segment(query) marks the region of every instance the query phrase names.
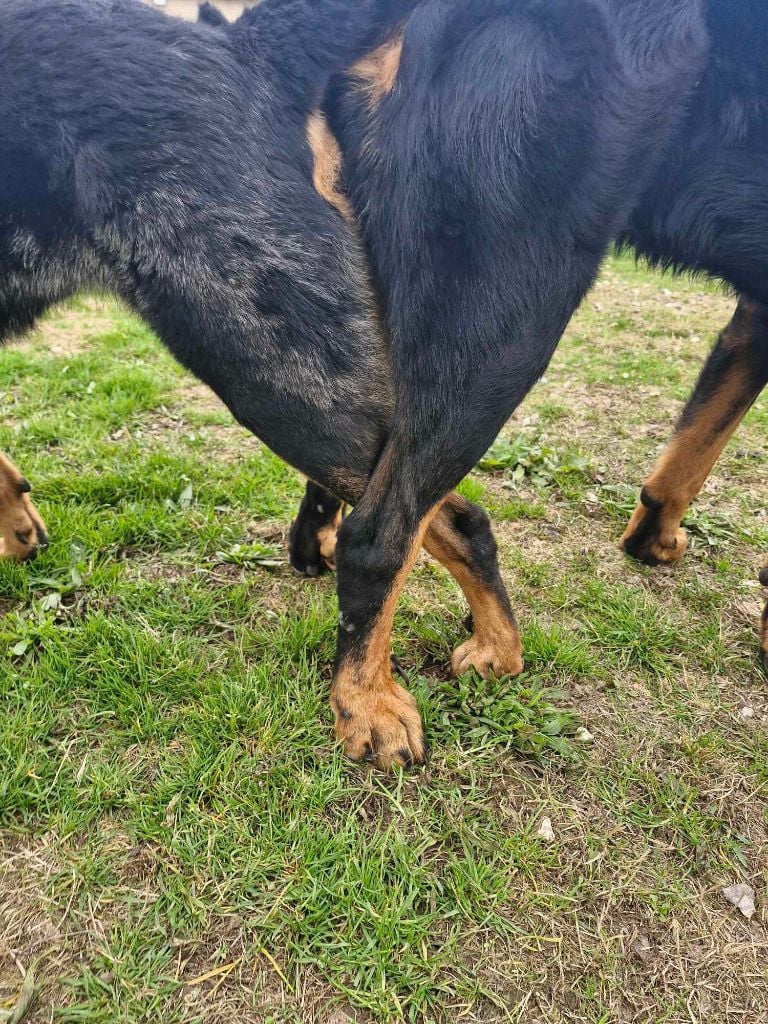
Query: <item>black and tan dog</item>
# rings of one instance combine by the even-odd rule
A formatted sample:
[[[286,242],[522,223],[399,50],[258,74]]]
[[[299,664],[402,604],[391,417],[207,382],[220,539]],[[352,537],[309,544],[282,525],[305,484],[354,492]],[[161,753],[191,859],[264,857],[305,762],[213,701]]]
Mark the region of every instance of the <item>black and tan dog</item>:
[[[109,288],[146,319],[177,358],[217,392],[238,419],[327,492],[355,507],[339,529],[335,552],[340,608],[338,651],[331,697],[338,736],[348,754],[387,766],[423,761],[426,749],[416,703],[391,675],[390,634],[395,603],[422,544],[447,566],[465,590],[475,634],[454,656],[456,671],[515,673],[522,667],[520,643],[485,514],[452,492],[544,369],[569,319],[593,281],[606,248],[625,228],[680,125],[706,60],[707,34],[700,0],[425,0],[416,8],[405,0],[266,0],[230,27],[178,23],[129,0],[0,0],[0,331],[5,338],[30,326],[48,306],[84,287]],[[340,508],[310,492],[307,505],[332,529]],[[344,199],[331,186],[341,160],[333,135],[344,155]],[[324,92],[326,120],[314,114]]]
[[[639,505],[622,539],[625,551],[648,564],[671,563],[683,558],[687,542],[680,523],[692,499],[697,495],[730,437],[768,381],[768,7],[746,0],[708,0],[707,15],[712,43],[709,61],[691,99],[689,112],[629,221],[621,241],[663,267],[709,274],[728,283],[740,297],[733,319],[720,336],[678,424],[675,435],[645,483]],[[761,621],[761,652],[764,666],[768,672],[768,606]],[[768,586],[767,568],[761,574],[762,585]]]
[[[768,380],[768,8],[743,0],[708,0],[704,8],[710,44],[707,60],[684,107],[686,112],[659,152],[657,166],[620,233],[619,242],[667,269],[705,273],[725,281],[741,296],[733,320],[722,333],[683,414],[675,436],[643,488],[641,502],[621,541],[626,552],[652,565],[677,561],[686,551],[686,538],[680,521],[743,417]],[[414,148],[439,145],[449,152],[453,118],[472,113],[461,104],[459,82],[453,98],[443,98],[422,72],[399,67],[407,39],[400,34],[333,88],[327,101],[331,122],[343,144],[345,165],[361,210],[378,201],[377,188],[383,188],[383,207],[369,244],[376,253],[380,231],[388,242],[393,229],[384,227],[388,209],[409,211],[418,190],[409,171],[404,177],[372,186],[364,149],[374,138],[377,153],[399,152],[403,133]],[[515,205],[477,163],[490,152],[482,146],[488,135],[465,127],[477,148],[459,138],[450,175],[446,174],[445,220],[426,235],[420,227],[414,263],[441,257],[455,245],[461,253],[462,269],[471,265],[468,257],[484,237],[472,220],[485,202],[504,225]],[[296,568],[320,572],[331,549],[329,531],[338,508],[310,486],[293,532],[292,559]],[[458,17],[431,50],[450,62],[464,25]],[[353,102],[357,80],[392,114],[368,116]],[[464,84],[479,103],[484,90],[498,101],[478,54],[473,76]],[[499,269],[485,270],[479,284],[491,296],[504,288],[497,281]],[[768,605],[761,621],[761,656],[768,672]],[[485,56],[499,75],[499,43],[489,38]],[[436,125],[427,116],[437,100],[442,104]],[[391,196],[397,189],[410,198],[407,203]],[[408,237],[407,230],[396,223],[397,238]],[[768,568],[764,569],[760,581],[768,587]],[[666,17],[676,6],[670,3],[662,13]],[[480,314],[477,329],[486,327]],[[502,124],[502,108],[494,107]],[[441,168],[451,163],[444,155]],[[374,86],[366,85],[366,71]]]

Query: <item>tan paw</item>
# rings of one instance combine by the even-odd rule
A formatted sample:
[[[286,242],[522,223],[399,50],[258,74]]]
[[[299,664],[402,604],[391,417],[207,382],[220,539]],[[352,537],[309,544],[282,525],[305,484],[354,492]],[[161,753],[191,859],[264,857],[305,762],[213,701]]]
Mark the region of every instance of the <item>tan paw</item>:
[[[340,512],[338,519],[333,523],[320,529],[317,535],[317,539],[320,557],[325,568],[329,571],[335,571],[335,556],[337,537],[342,519]]]
[[[15,495],[9,500],[6,493],[6,497],[0,511],[0,557],[21,561],[32,559],[48,546],[48,536],[44,523],[25,492]]]
[[[686,553],[688,542],[686,531],[679,526],[679,519],[675,516],[664,516],[663,509],[649,508],[641,504],[635,511],[621,540],[620,547],[632,557],[648,565],[671,564],[680,561]]]
[[[334,684],[331,701],[335,716],[335,734],[348,757],[356,761],[364,760],[373,763],[382,770],[389,771],[396,767],[411,767],[426,760],[426,748],[421,719],[415,700],[407,691],[392,680],[387,667],[379,686],[362,688],[361,684],[352,682]]]
[[[458,677],[474,669],[484,678],[494,674],[496,677],[520,675],[524,667],[520,639],[515,635],[494,639],[484,638],[476,634],[454,652],[451,663],[452,673]]]

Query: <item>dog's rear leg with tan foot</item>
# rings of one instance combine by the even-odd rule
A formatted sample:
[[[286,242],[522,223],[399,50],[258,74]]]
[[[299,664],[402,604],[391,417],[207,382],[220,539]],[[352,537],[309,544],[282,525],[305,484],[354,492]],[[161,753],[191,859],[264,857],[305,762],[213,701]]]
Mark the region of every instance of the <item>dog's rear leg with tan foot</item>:
[[[48,536],[42,519],[29,498],[30,484],[8,458],[0,453],[0,557],[21,561],[33,558],[48,546]]]
[[[679,423],[675,434],[643,486],[641,500],[622,538],[621,546],[632,557],[651,565],[672,563],[682,559],[687,547],[687,539],[681,521],[691,502],[699,492],[728,441],[768,381],[768,307],[742,297],[731,322],[718,339]]]
[[[460,675],[473,668],[484,677],[490,674],[498,676],[519,674],[523,668],[522,645],[517,625],[498,566],[497,547],[488,518],[483,510],[454,492],[446,500],[437,514],[425,538],[424,547],[450,571],[462,589],[469,605],[473,632],[472,637],[454,652],[451,664],[454,674]]]

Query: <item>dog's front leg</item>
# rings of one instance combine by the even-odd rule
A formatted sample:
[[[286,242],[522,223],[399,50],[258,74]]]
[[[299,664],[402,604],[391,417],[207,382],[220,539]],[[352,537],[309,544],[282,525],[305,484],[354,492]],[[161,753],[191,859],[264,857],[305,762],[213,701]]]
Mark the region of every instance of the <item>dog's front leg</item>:
[[[683,413],[674,436],[644,484],[641,500],[622,538],[621,545],[629,555],[650,565],[667,564],[680,560],[686,551],[687,539],[681,521],[691,502],[700,491],[725,446],[768,381],[768,308],[742,297],[730,325],[721,334]]]

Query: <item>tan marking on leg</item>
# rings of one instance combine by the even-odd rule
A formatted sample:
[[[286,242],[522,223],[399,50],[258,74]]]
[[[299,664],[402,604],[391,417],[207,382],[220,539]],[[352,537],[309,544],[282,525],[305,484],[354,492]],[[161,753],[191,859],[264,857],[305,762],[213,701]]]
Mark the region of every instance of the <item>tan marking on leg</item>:
[[[396,603],[421,549],[424,537],[440,506],[436,506],[422,521],[402,567],[395,577],[389,592],[376,620],[370,630],[362,657],[344,659],[337,669],[331,688],[331,703],[335,716],[335,735],[349,757],[354,760],[371,760],[385,772],[396,766],[408,767],[425,761],[426,749],[420,715],[414,697],[393,680],[391,668],[391,635]]]
[[[663,563],[673,563],[682,559],[687,547],[687,536],[680,524],[691,502],[700,491],[722,452],[756,398],[745,378],[746,365],[735,365],[724,377],[721,384],[711,398],[694,411],[693,417],[674,436],[658,460],[651,474],[645,481],[644,491],[659,506],[651,509],[642,504],[636,509],[621,539],[621,547],[644,527],[651,516],[657,516],[658,524],[647,546],[648,559]],[[751,323],[752,307],[743,301],[740,305],[741,320],[731,324],[722,334],[720,343],[735,351],[748,348],[754,338]]]
[[[27,491],[29,487],[22,475],[10,460],[0,453],[0,538],[0,556],[21,561],[34,556],[41,544],[47,544],[47,537],[44,523],[29,498]]]
[[[454,528],[444,507],[435,519],[424,541],[424,548],[447,568],[461,588],[468,602],[473,622],[474,635],[454,652],[451,664],[454,675],[460,675],[473,668],[484,677],[493,674],[497,676],[518,675],[523,669],[522,643],[517,626],[495,593],[471,571],[471,557],[467,551],[467,542]]]
[[[402,56],[403,37],[400,33],[358,61],[351,69],[351,75],[358,81],[360,89],[364,92],[369,110],[375,109],[386,95],[390,94],[395,86]]]
[[[340,189],[342,158],[341,149],[326,120],[322,113],[315,111],[309,115],[306,128],[307,139],[314,159],[313,182],[315,190],[351,224],[355,223],[354,214],[350,202]]]
[[[328,569],[335,570],[335,552],[338,532],[343,521],[344,513],[344,507],[342,504],[332,522],[320,528],[317,533],[320,555]]]

